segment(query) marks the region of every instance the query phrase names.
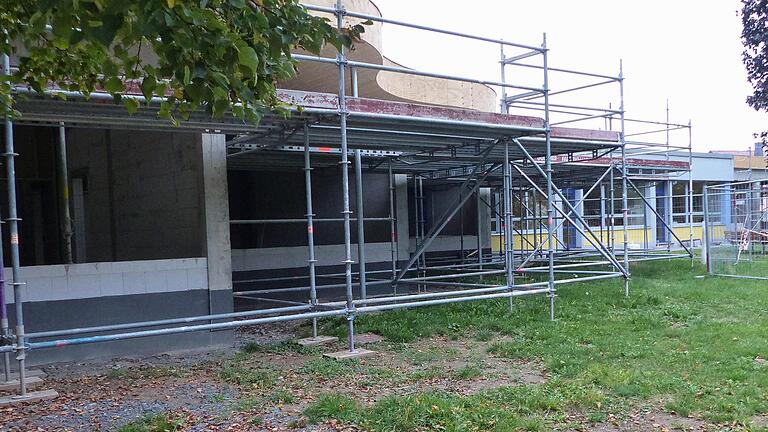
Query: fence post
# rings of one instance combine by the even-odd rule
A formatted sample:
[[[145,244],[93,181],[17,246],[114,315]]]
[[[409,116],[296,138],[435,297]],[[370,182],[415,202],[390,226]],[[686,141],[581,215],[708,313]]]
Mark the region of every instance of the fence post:
[[[703,237],[702,260],[706,267],[706,271],[711,274],[710,251],[710,238],[709,229],[710,231],[709,212],[708,187],[705,183],[703,187],[703,209],[704,213],[703,222]]]

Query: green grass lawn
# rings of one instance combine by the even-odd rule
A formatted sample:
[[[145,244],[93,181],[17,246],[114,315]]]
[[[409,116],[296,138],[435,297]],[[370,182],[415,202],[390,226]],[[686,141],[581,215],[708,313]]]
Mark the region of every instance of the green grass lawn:
[[[632,268],[631,297],[624,298],[621,279],[566,285],[558,291],[555,322],[549,322],[546,297],[516,299],[514,311],[510,313],[506,300],[466,303],[391,312],[357,318],[357,331],[379,333],[391,343],[410,343],[437,335],[495,341],[489,346],[490,355],[541,362],[549,376],[545,384],[498,388],[464,396],[425,389],[409,395],[388,397],[369,406],[338,393],[323,395],[305,411],[311,421],[333,418],[374,430],[549,430],[555,427],[584,428],[583,424],[570,424],[574,415],[596,423],[644,407],[687,417],[696,417],[723,429],[765,430],[756,426],[756,417],[768,412],[768,348],[768,282],[705,277],[703,268],[686,260],[643,263]],[[338,320],[325,322],[325,332],[344,336],[345,323]]]

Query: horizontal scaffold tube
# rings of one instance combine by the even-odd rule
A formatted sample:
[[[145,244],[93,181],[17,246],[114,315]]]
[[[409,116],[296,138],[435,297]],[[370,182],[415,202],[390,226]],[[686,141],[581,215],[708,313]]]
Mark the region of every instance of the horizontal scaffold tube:
[[[184,326],[161,329],[150,330],[66,339],[60,339],[42,342],[32,342],[27,344],[28,349],[43,349],[131,339],[212,330],[226,330],[246,326],[306,319],[344,316],[350,313],[345,309],[301,313],[297,314],[258,318],[190,326]],[[418,302],[399,303],[390,305],[370,306],[359,307],[355,310],[357,314],[395,309],[427,306],[475,300],[511,297],[543,293],[549,293],[549,288],[521,290],[519,288],[539,286],[547,283],[543,282],[516,286],[517,290],[494,294],[448,298]],[[555,284],[561,284],[619,277],[621,273],[610,275],[604,275],[555,281]],[[0,352],[11,352],[18,348],[14,345],[0,346]],[[395,296],[393,301],[409,300],[413,298],[408,296]],[[132,323],[138,325],[146,326],[146,323]],[[451,293],[431,293],[446,295]],[[191,317],[195,320],[201,317]],[[367,299],[368,303],[374,299]],[[454,291],[455,294],[463,291]]]
[[[28,333],[26,337],[36,339],[50,337],[80,334],[95,333],[109,331],[158,326],[180,324],[203,321],[245,317],[290,312],[304,311],[310,309],[310,305],[255,310],[220,314],[214,314],[201,316],[177,318],[131,323],[109,325],[78,328]]]
[[[345,62],[349,67],[356,68],[384,71],[434,78],[492,86],[496,86],[530,91],[535,94],[541,94],[545,91],[541,88],[516,85],[502,82],[483,80],[467,77],[420,71],[401,67],[359,62],[349,60]],[[337,64],[340,61],[335,58],[324,57],[311,55],[293,54],[292,57],[297,60],[304,61],[333,64]]]
[[[302,223],[306,223],[307,219],[305,218],[294,218],[292,219],[262,219],[230,220],[230,224],[238,225],[239,224],[279,224]],[[344,218],[313,218],[313,222],[343,222]],[[375,221],[385,221],[389,222],[391,218],[385,217],[370,217],[368,218],[364,218],[364,221],[374,222]],[[353,216],[350,220],[356,221],[358,219]]]
[[[525,49],[543,53],[545,49],[536,46],[517,43],[491,38],[447,30],[386,18],[380,16],[365,14],[352,11],[344,10],[340,12],[346,16],[368,20],[421,30],[449,35],[469,39]],[[302,3],[302,6],[309,10],[334,14],[339,12],[334,8]]]

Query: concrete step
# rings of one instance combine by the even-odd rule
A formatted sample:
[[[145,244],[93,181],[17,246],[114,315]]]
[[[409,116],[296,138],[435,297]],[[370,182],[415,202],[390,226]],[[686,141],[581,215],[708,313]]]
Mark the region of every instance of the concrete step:
[[[17,391],[19,387],[19,382],[18,378],[13,380],[0,382],[0,391]],[[33,387],[39,385],[43,383],[43,379],[39,377],[26,377],[26,383],[28,387]]]
[[[31,403],[51,399],[58,397],[58,393],[53,390],[44,390],[40,391],[29,392],[23,396],[19,396],[15,395],[11,396],[0,397],[0,407],[4,406],[21,404],[26,403]]]

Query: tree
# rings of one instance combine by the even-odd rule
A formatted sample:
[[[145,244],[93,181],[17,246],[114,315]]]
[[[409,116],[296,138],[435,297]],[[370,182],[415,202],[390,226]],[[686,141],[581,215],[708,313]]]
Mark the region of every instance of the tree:
[[[139,89],[148,102],[153,97],[160,100],[160,116],[175,122],[188,118],[191,112],[202,109],[217,118],[228,112],[245,121],[257,123],[266,111],[285,109],[276,96],[276,82],[295,76],[296,62],[291,57],[291,51],[300,48],[318,54],[327,42],[335,47],[350,46],[363,30],[362,24],[338,32],[326,19],[310,15],[296,0],[0,0],[0,26],[6,37],[0,36],[0,53],[19,55],[18,68],[2,78],[4,82],[0,87],[0,107],[4,112],[19,115],[12,110],[15,97],[12,86],[25,85],[40,93],[54,85],[58,88],[87,96],[96,90],[107,91],[132,114],[141,106],[136,98],[126,97],[126,91]]]
[[[746,67],[749,81],[753,89],[753,93],[747,98],[747,103],[757,111],[768,111],[768,0],[742,0],[742,8],[741,15],[743,27],[742,40],[744,45],[743,60]],[[768,130],[756,134],[756,138],[760,138],[764,148],[768,149]]]

